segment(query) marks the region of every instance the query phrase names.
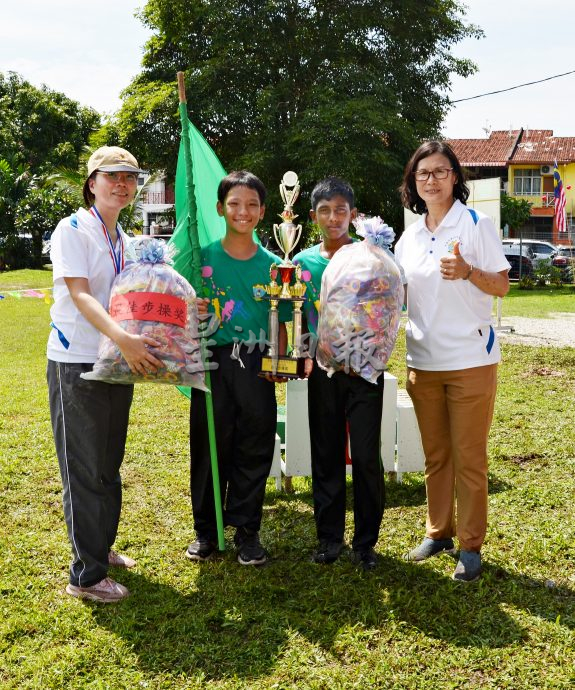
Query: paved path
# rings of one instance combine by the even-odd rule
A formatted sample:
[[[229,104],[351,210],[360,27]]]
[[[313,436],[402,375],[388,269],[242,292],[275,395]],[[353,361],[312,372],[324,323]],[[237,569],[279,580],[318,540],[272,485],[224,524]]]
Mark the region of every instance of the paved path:
[[[536,346],[543,346],[562,347],[566,346],[575,347],[575,313],[560,313],[550,313],[550,318],[540,319],[521,317],[503,317],[500,325],[504,328],[498,333],[501,343],[525,344]],[[512,327],[514,332],[506,332],[504,327]]]

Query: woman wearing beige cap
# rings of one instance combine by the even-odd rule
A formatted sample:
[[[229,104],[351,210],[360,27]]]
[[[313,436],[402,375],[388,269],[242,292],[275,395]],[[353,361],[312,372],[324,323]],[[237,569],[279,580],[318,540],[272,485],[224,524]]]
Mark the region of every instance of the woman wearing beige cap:
[[[132,567],[136,561],[112,551],[120,518],[122,491],[119,469],[123,460],[133,386],[82,380],[80,374],[91,370],[97,356],[100,334],[105,334],[116,343],[133,372],[155,371],[162,364],[146,348],[159,345],[150,337],[128,334],[106,313],[112,282],[131,255],[128,238],[117,223],[120,211],[132,201],[137,188],[138,175],[141,171],[135,158],[126,150],[116,147],[101,147],[88,160],[88,176],[83,189],[87,209],[80,208],[75,214],[60,221],[52,236],[51,259],[53,267],[54,303],[51,309],[52,328],[47,347],[48,364],[47,373],[52,426],[63,485],[64,514],[73,555],[67,592],[73,596],[103,602],[119,601],[129,595],[127,588],[108,577],[109,566]]]

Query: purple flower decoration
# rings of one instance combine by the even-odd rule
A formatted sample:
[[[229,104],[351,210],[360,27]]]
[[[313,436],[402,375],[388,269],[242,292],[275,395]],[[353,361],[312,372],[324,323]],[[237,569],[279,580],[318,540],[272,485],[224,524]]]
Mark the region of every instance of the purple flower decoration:
[[[395,234],[392,228],[387,225],[379,216],[375,216],[369,217],[363,214],[359,214],[357,218],[352,221],[358,235],[365,238],[371,244],[384,248],[389,248],[395,238]]]
[[[161,263],[172,263],[173,260],[174,250],[173,246],[167,245],[163,240],[159,240],[154,238],[155,239],[144,240],[140,240],[137,250],[139,254],[139,261],[146,263],[150,263],[154,264]]]

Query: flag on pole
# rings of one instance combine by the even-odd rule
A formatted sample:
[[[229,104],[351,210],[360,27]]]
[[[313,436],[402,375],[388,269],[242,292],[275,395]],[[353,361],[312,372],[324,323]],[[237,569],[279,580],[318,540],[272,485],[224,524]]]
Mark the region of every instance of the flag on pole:
[[[199,241],[202,248],[214,241],[223,237],[225,233],[225,219],[219,216],[216,209],[217,189],[220,181],[226,175],[226,171],[213,150],[195,126],[187,119],[196,205],[196,213]],[[174,260],[174,268],[190,282],[192,282],[192,245],[188,227],[189,207],[185,155],[185,141],[182,136],[179,151],[175,187],[175,203],[177,224],[170,242],[177,250]],[[180,116],[187,118],[187,113]]]
[[[566,199],[565,190],[559,173],[557,160],[554,164],[554,194],[555,216],[556,227],[557,227],[559,233],[563,233],[567,232],[566,215],[565,211],[566,203]]]
[[[170,243],[180,249],[174,267],[189,280],[198,295],[202,291],[200,226],[202,230],[204,245],[217,238],[217,225],[213,230],[208,223],[209,205],[203,201],[209,202],[211,191],[216,191],[208,188],[198,194],[195,180],[198,170],[194,171],[193,142],[204,152],[200,160],[207,161],[207,171],[216,175],[218,183],[222,176],[223,169],[217,158],[195,128],[190,136],[191,126],[187,114],[187,103],[183,71],[178,73],[179,112],[182,128],[180,152],[178,163],[178,168],[180,175],[179,202],[176,198],[176,209],[178,225]],[[215,423],[212,398],[210,368],[205,369],[205,382],[208,389],[205,393],[206,416],[213,487],[218,546],[220,551],[225,551],[224,525],[219,476]],[[205,338],[200,338],[203,363],[207,362],[208,352]],[[180,388],[189,398],[192,393]],[[202,226],[198,221],[198,215],[202,218]]]

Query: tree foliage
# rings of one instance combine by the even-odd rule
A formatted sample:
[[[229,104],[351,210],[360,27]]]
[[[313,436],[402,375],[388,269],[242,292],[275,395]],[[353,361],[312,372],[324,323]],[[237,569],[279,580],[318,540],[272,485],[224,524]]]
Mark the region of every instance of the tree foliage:
[[[397,189],[406,160],[422,139],[437,135],[448,104],[447,93],[452,75],[468,75],[475,69],[469,61],[453,57],[449,49],[465,36],[480,35],[480,30],[464,22],[462,6],[454,0],[259,0],[149,0],[140,14],[145,24],[155,32],[147,45],[141,73],[124,92],[124,102],[116,123],[123,143],[150,167],[174,172],[179,136],[175,76],[178,69],[186,72],[189,115],[210,142],[227,169],[246,167],[258,174],[274,191],[286,169],[296,169],[307,194],[317,179],[334,173],[345,177],[355,186],[361,210],[390,215],[392,207],[397,211]]]
[[[18,205],[15,216],[15,225],[18,232],[23,235],[31,235],[32,247],[31,267],[39,269],[42,265],[42,241],[45,233],[51,233],[61,219],[71,214],[77,207],[75,198],[64,192],[45,186],[43,187],[31,187],[25,197]]]
[[[36,88],[15,73],[0,74],[0,237],[5,264],[13,267],[25,265],[41,266],[42,235],[47,231],[53,230],[60,219],[71,211],[73,202],[69,195],[54,187],[45,189],[44,182],[49,173],[59,166],[76,170],[90,136],[100,125],[100,118],[96,111],[81,106],[61,93],[50,90],[46,87]],[[18,260],[6,260],[7,255]],[[31,234],[32,242],[27,238]]]
[[[36,88],[16,74],[11,72],[6,75],[0,74],[0,157],[11,158],[30,167],[34,174],[40,175],[58,166],[77,167],[79,156],[88,139],[90,133],[100,126],[100,116],[93,109],[84,107],[60,93],[44,87]]]
[[[511,229],[519,229],[529,221],[531,213],[531,203],[525,199],[520,199],[510,196],[505,193],[501,193],[501,222],[502,226],[508,225]]]
[[[18,205],[25,197],[31,184],[32,176],[28,167],[13,160],[9,160],[4,158],[0,158],[0,237],[15,234],[15,218]]]

